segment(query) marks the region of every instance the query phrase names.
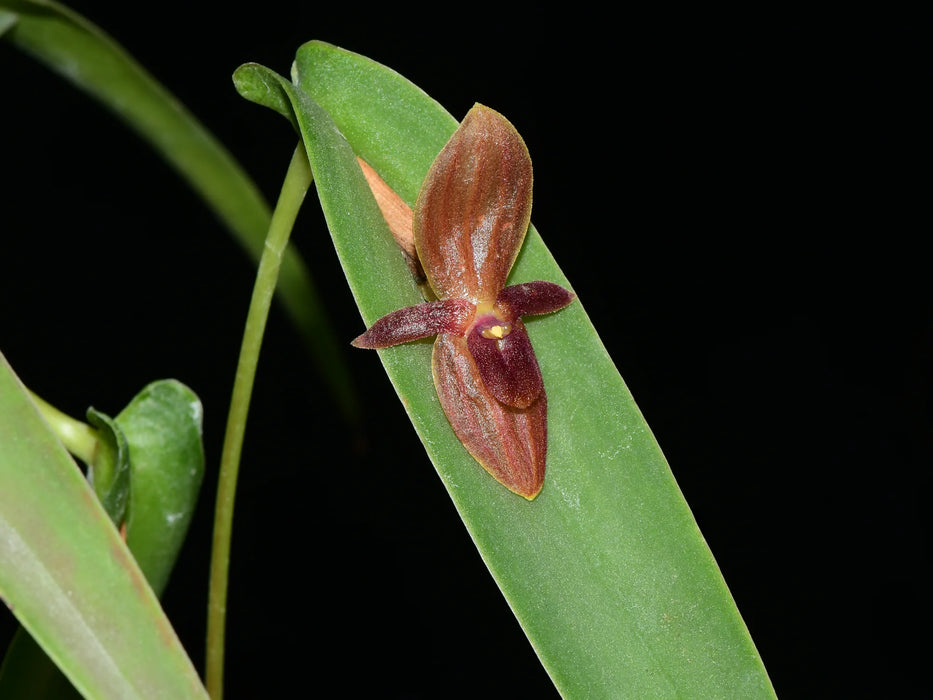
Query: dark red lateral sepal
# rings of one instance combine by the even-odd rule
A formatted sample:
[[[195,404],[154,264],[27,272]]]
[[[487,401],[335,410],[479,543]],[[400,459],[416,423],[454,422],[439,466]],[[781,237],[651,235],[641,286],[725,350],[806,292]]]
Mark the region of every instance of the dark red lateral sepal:
[[[444,333],[463,334],[474,311],[474,305],[463,299],[449,299],[441,301],[429,302],[399,309],[379,319],[364,333],[350,343],[356,347],[370,349],[383,348]]]
[[[571,303],[575,297],[573,293],[557,284],[545,281],[534,281],[505,287],[497,297],[497,305],[507,308],[510,315],[516,317],[549,313],[562,309]]]

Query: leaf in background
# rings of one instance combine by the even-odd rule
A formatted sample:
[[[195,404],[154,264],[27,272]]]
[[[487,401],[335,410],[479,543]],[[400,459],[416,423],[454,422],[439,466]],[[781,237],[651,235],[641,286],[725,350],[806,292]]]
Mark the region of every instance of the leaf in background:
[[[14,635],[0,666],[0,698],[7,700],[77,700],[81,696],[68,679],[55,665],[44,651],[21,625]]]
[[[2,36],[8,29],[14,25],[17,20],[16,14],[0,8],[0,36]]]
[[[221,143],[130,55],[100,29],[70,9],[53,2],[30,0],[0,0],[0,35],[100,101],[141,135],[178,171],[205,200],[255,262],[259,262],[270,220],[269,208],[257,188]],[[324,381],[328,384],[343,415],[353,420],[358,410],[352,382],[339,343],[335,339],[309,272],[296,252],[289,247],[282,259],[277,294],[309,349]]]
[[[0,354],[0,595],[24,626],[86,696],[104,698],[207,698],[196,672],[140,570],[84,478],[42,418],[4,358]]]
[[[476,545],[560,692],[569,697],[774,697],[770,681],[713,558],[650,431],[580,304],[575,304],[556,315],[534,319],[527,324],[548,390],[550,430],[547,481],[535,502],[519,500],[486,477],[453,434],[439,406],[430,375],[430,346],[418,344],[379,351],[387,372]],[[411,205],[427,169],[456,126],[456,121],[424,93],[396,73],[365,58],[317,41],[300,48],[292,73],[299,90],[281,80],[278,90],[289,98],[300,126],[327,221],[349,284],[367,324],[393,310],[419,302],[419,293],[353,162],[354,151]],[[509,284],[545,278],[570,287],[535,230],[530,229]],[[269,70],[247,65],[238,71],[241,80]]]

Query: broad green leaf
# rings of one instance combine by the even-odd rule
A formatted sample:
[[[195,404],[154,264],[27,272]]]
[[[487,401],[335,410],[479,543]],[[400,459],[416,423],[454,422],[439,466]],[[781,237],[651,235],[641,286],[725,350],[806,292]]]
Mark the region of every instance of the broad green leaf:
[[[98,430],[98,447],[88,471],[88,479],[113,522],[122,525],[128,499],[130,504],[126,525],[127,545],[154,592],[161,595],[176,560],[195,509],[204,469],[204,461],[201,437],[202,406],[195,393],[177,380],[160,380],[147,385],[115,419],[89,408],[88,417]],[[77,697],[71,685],[32,638],[20,627],[0,665],[0,697],[9,699],[70,698]]]
[[[257,188],[221,143],[169,92],[103,31],[70,9],[49,0],[0,0],[0,35],[100,101],[148,141],[190,184],[204,198],[250,256],[259,263],[270,218],[269,208]],[[350,377],[339,343],[335,339],[309,272],[295,250],[289,247],[283,258],[277,288],[279,297],[332,390],[339,408],[350,418],[358,411]]]
[[[85,696],[97,698],[207,698],[204,688],[145,578],[85,479],[51,431],[4,358],[0,354],[0,595],[23,625]]]
[[[488,476],[456,440],[437,401],[431,378],[429,345],[419,343],[378,351],[388,374],[479,551],[560,692],[571,698],[667,697],[774,697],[770,681],[718,568],[654,438],[579,301],[559,313],[530,320],[527,324],[541,367],[549,400],[549,458],[544,490],[532,503],[513,495]],[[428,166],[454,129],[457,122],[424,93],[397,74],[365,58],[317,41],[300,48],[292,73],[298,88],[281,87],[296,110],[326,218],[349,283],[367,324],[389,311],[418,302],[419,294],[383,223],[375,217],[350,150],[367,160],[404,199],[412,204]],[[533,228],[509,280],[513,284],[540,278],[570,286]],[[321,106],[331,115],[340,131],[334,130]]]
[[[196,507],[204,470],[204,459],[201,438],[202,405],[194,392],[177,380],[161,380],[149,384],[116,416],[115,421],[126,437],[130,455],[131,481],[130,500],[127,512],[127,544],[154,591],[161,595],[179,553]]]

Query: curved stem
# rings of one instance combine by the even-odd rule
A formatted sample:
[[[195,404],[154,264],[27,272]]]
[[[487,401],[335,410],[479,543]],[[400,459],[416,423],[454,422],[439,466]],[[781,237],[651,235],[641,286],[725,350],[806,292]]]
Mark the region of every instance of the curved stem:
[[[206,687],[212,700],[222,699],[226,604],[227,598],[230,549],[236,484],[249,407],[262,340],[283,254],[294,222],[312,178],[304,148],[299,144],[291,160],[272,219],[260,262],[248,313],[236,372],[221,459],[216,505],[211,563],[207,629],[206,672]]]
[[[69,452],[87,464],[92,462],[98,446],[98,438],[97,431],[89,425],[67,415],[30,391],[30,396],[47,422]]]

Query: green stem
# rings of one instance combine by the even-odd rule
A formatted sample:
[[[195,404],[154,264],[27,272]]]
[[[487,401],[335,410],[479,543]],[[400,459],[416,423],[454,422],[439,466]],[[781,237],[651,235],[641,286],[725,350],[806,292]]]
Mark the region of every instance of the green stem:
[[[310,167],[303,147],[299,145],[291,160],[271,222],[259,266],[245,326],[234,384],[221,460],[216,504],[210,579],[207,632],[206,669],[206,687],[212,700],[221,700],[223,689],[223,673],[226,608],[231,537],[236,484],[249,407],[263,335],[283,255],[292,227],[312,178]]]
[[[30,396],[36,404],[46,421],[70,453],[87,464],[92,462],[98,446],[98,440],[97,431],[90,426],[67,415],[42,399],[30,391]]]

